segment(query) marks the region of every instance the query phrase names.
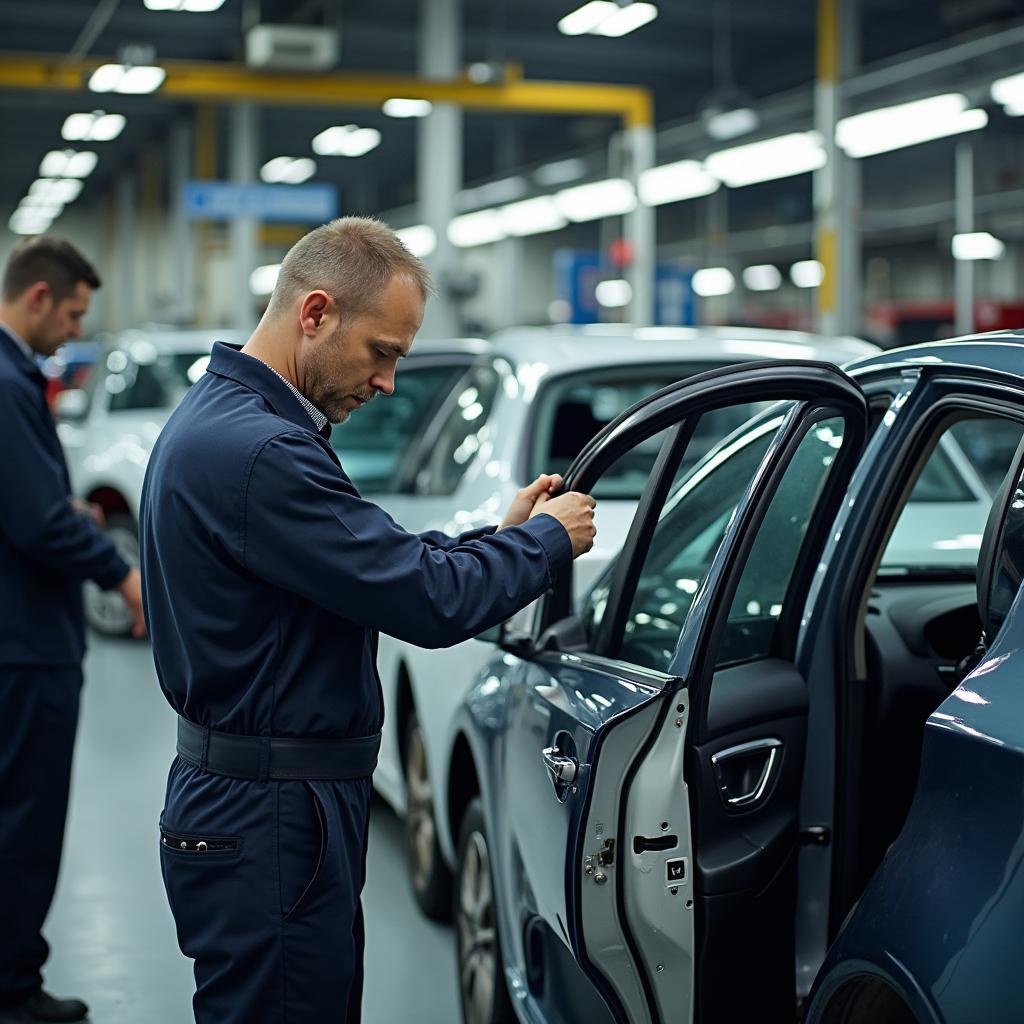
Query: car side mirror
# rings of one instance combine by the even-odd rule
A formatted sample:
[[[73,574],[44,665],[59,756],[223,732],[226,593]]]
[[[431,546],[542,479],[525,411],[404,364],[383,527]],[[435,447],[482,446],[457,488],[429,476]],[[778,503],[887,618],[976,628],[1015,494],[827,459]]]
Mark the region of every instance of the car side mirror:
[[[537,648],[541,650],[570,652],[586,649],[588,638],[582,622],[575,616],[570,616],[557,621],[547,628],[540,636]]]
[[[79,388],[70,388],[62,391],[57,394],[54,401],[54,411],[57,419],[67,422],[81,421],[87,416],[89,405],[89,397],[86,391]]]

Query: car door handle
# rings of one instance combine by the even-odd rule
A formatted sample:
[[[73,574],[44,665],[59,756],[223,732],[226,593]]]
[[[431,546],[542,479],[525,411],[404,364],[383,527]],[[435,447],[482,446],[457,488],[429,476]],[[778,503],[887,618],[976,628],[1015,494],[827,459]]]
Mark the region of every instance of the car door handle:
[[[768,792],[781,763],[782,741],[772,738],[766,738],[738,745],[714,754],[711,759],[723,801],[730,808],[750,808],[760,802]]]
[[[562,754],[557,747],[547,747],[542,750],[541,755],[544,766],[550,774],[553,782],[559,786],[567,786],[572,784],[575,780],[578,772],[579,764],[576,758]]]

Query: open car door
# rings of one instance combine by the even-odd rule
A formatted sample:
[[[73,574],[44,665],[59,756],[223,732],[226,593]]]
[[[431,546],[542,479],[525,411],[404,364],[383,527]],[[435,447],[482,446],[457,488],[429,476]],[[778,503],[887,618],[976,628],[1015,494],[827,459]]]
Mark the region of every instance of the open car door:
[[[502,757],[506,794],[499,802],[506,864],[502,903],[517,910],[526,987],[547,1019],[668,1024],[795,1020],[793,931],[799,800],[806,726],[807,686],[791,662],[803,607],[823,545],[865,441],[868,405],[858,385],[830,364],[796,362],[750,364],[708,372],[667,388],[622,414],[591,442],[566,473],[565,488],[590,492],[610,465],[658,437],[661,450],[622,551],[579,610],[572,609],[572,580],[564,577],[544,601],[539,626],[530,637],[505,636],[514,655]],[[701,417],[732,405],[779,403],[721,445],[692,470],[679,470]],[[558,994],[567,987],[591,993],[590,1005]]]

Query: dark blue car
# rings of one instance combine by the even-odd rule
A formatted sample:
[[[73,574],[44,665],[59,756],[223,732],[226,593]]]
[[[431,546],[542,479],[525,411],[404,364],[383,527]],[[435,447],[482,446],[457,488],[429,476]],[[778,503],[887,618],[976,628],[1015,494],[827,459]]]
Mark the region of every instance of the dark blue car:
[[[594,1024],[793,1024],[801,1012],[815,1024],[970,1024],[1024,1020],[1020,982],[1024,836],[1024,613],[1013,604],[1024,563],[1024,338],[1023,331],[884,352],[843,371],[817,363],[758,363],[714,371],[661,390],[605,428],[570,467],[566,485],[584,491],[645,440],[660,438],[660,454],[619,557],[579,604],[568,578],[501,631],[502,652],[477,679],[458,720],[446,824],[458,840],[456,911],[463,1012],[467,1024],[510,1021]],[[766,403],[758,416],[687,470],[686,449],[704,413],[745,403]]]

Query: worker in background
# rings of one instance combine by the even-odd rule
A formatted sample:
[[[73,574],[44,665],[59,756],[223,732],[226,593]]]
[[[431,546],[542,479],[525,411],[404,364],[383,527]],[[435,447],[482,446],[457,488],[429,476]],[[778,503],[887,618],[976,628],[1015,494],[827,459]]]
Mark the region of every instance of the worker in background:
[[[321,226],[296,243],[285,258],[268,308],[253,335],[241,349],[217,343],[204,378],[194,385],[165,426],[148,465],[142,500],[141,547],[146,610],[160,685],[179,718],[177,758],[172,764],[159,834],[162,870],[181,948],[195,963],[194,1017],[201,1024],[355,1024],[360,1018],[363,942],[360,896],[364,881],[370,792],[384,717],[375,662],[378,630],[426,647],[454,645],[502,621],[543,593],[594,540],[593,498],[575,492],[549,496],[561,481],[545,474],[519,492],[501,525],[451,538],[439,533],[410,534],[357,492],[328,441],[332,426],[395,391],[397,363],[410,351],[430,288],[427,270],[387,227],[371,219],[347,218]]]
[[[40,235],[17,246],[5,266],[0,301],[0,529],[0,1024],[31,1021],[78,1021],[87,1017],[87,1006],[79,999],[56,999],[42,989],[41,969],[50,951],[41,931],[53,897],[61,856],[85,650],[81,584],[86,578],[120,593],[135,614],[135,634],[144,632],[139,571],[128,566],[101,531],[102,511],[72,499],[66,465],[45,394],[46,382],[35,359],[52,355],[67,339],[81,337],[81,323],[100,280],[92,266],[67,240]]]

